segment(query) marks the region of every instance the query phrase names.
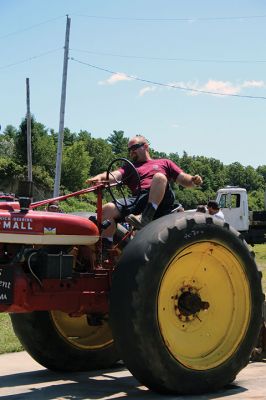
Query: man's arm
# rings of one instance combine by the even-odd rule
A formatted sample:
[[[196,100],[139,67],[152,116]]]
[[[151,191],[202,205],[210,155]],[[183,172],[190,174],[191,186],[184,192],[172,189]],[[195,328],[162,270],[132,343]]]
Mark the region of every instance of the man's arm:
[[[176,182],[184,187],[192,187],[201,185],[203,181],[201,177],[202,176],[196,175],[193,176],[191,175],[183,172],[179,174],[176,180]]]
[[[107,173],[106,171],[104,172],[99,174],[93,177],[87,179],[86,182],[88,184],[95,184],[103,182],[107,180]],[[110,175],[109,173],[109,182],[112,183],[116,183],[114,182],[119,181],[122,179],[122,175],[120,171],[119,170],[115,170],[117,171],[113,171]]]

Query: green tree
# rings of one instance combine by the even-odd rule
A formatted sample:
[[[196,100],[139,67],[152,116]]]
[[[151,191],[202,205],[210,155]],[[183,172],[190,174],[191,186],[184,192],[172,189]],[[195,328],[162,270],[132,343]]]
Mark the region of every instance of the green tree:
[[[23,178],[25,171],[25,169],[17,164],[12,160],[11,159],[3,158],[0,157],[0,174],[1,190],[13,192],[16,192],[18,180]]]
[[[193,158],[189,156],[187,152],[184,151],[182,157],[181,156],[179,166],[188,174],[191,169],[192,159]]]
[[[251,166],[247,166],[245,169],[245,178],[244,187],[248,190],[246,191],[263,190],[264,186],[264,179],[262,175],[258,173],[256,169],[255,169]]]
[[[243,186],[243,184],[245,181],[245,172],[244,168],[239,162],[235,162],[226,166],[226,184],[232,186]]]
[[[11,125],[7,125],[7,126],[4,132],[0,136],[0,157],[9,158],[14,158],[15,148],[15,141],[17,133],[17,131],[15,127]]]
[[[33,193],[34,197],[34,201],[36,201],[41,200],[45,198],[49,198],[53,196],[54,179],[51,176],[42,166],[37,165],[33,165],[32,172],[33,179],[34,185],[34,189]]]
[[[215,191],[216,191],[220,188],[225,186],[226,182],[226,170],[224,164],[220,161],[216,159],[212,158],[207,159],[209,160],[210,172],[212,179],[211,189]]]
[[[85,182],[88,176],[88,172],[90,168],[91,159],[87,152],[84,144],[82,141],[78,141],[71,146],[69,146],[64,150],[62,163],[62,167],[61,184],[66,188],[71,191],[76,191],[84,187]]]
[[[257,211],[264,210],[264,191],[262,190],[256,190],[248,193],[248,199],[249,209],[253,211]]]
[[[259,166],[257,169],[257,172],[262,176],[264,180],[264,185],[266,182],[266,165],[261,165],[263,166]]]
[[[176,163],[179,167],[180,163],[180,158],[178,153],[177,152],[175,153],[170,153],[169,155],[169,159]]]
[[[44,125],[35,121],[34,117],[32,117],[31,122],[31,132],[32,160],[32,164],[41,166],[45,168],[50,174],[54,174],[56,155],[56,148],[53,137],[50,135],[48,135],[48,130],[44,126]],[[16,158],[17,162],[21,165],[27,165],[27,123],[26,118],[22,122],[19,130],[15,140],[15,146]]]
[[[0,157],[6,158],[11,159],[9,158],[14,158],[15,146],[14,139],[1,136],[0,139]]]
[[[102,139],[94,139],[91,143],[91,149],[93,152],[93,160],[91,166],[90,173],[91,177],[101,172],[106,171],[110,163],[114,158],[114,156],[108,143]],[[91,154],[90,151],[89,154]]]
[[[106,140],[99,138],[96,139],[91,137],[92,136],[85,131],[83,131],[78,135],[84,143],[87,151],[92,160],[91,162],[90,169],[88,172],[88,176],[94,176],[106,170],[112,159],[114,159],[114,154],[113,154],[111,145]]]
[[[67,147],[73,145],[74,143],[77,139],[77,135],[69,130],[69,128],[64,128],[64,134],[63,138],[64,146]]]
[[[182,204],[182,205],[186,210],[190,209],[194,209],[200,204],[206,204],[207,202],[207,197],[205,193],[202,190],[198,189],[185,189],[181,187],[178,187],[175,191],[176,201]]]
[[[15,140],[16,137],[18,132],[16,128],[12,125],[7,125],[3,133],[3,136],[7,138],[9,138]]]
[[[119,130],[119,131],[114,130],[112,134],[107,138],[107,142],[109,142],[111,144],[113,153],[118,157],[127,157],[128,153],[127,146],[129,139],[130,138],[124,137],[124,131]]]
[[[164,158],[169,158],[167,154],[164,152],[159,152],[151,148],[150,149],[150,153],[151,157],[155,159]]]
[[[238,186],[246,188],[248,192],[250,191],[262,189],[264,185],[264,180],[262,175],[256,171],[253,167],[249,166],[246,167],[242,166],[238,161],[226,167],[226,176],[227,184],[234,186]]]
[[[84,143],[88,143],[91,139],[92,141],[91,133],[87,132],[89,131],[84,130],[80,130],[78,134],[77,138],[79,141],[83,141]]]

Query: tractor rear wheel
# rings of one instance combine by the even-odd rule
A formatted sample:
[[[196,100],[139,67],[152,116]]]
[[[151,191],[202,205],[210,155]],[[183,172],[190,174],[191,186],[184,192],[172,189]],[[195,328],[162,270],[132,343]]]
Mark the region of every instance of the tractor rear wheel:
[[[110,315],[113,334],[118,349],[127,367],[140,382],[153,390],[164,393],[197,394],[216,390],[233,381],[238,372],[246,366],[257,339],[261,323],[263,296],[261,284],[261,276],[257,269],[254,259],[247,246],[236,231],[224,223],[201,213],[196,213],[192,216],[183,216],[169,215],[152,222],[138,233],[125,249],[114,273],[110,299],[111,305]]]
[[[35,360],[48,369],[59,371],[77,371],[107,368],[112,366],[119,358],[115,349],[113,341],[112,334],[107,321],[97,319],[84,315],[80,317],[71,317],[66,313],[58,311],[42,311],[37,312],[18,314],[10,314],[15,333],[25,349]]]

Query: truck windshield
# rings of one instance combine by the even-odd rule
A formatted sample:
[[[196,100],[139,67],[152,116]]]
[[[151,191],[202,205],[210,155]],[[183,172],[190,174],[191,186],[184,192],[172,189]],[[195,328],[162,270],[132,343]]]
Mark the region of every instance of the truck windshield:
[[[239,208],[240,206],[240,194],[232,194],[234,193],[228,194],[228,193],[226,194],[222,194],[219,202],[219,206],[222,208]]]

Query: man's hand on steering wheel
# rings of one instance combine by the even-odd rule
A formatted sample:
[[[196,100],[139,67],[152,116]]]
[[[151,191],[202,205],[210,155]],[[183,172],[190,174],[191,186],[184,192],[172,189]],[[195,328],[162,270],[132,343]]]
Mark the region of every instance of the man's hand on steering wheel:
[[[101,173],[97,175],[86,180],[86,184],[91,185],[103,184],[108,190],[115,203],[120,205],[126,208],[128,207],[126,199],[126,194],[123,189],[123,186],[128,184],[125,182],[130,178],[134,180],[136,188],[134,197],[135,197],[134,202],[130,204],[130,206],[135,205],[139,199],[140,193],[140,180],[139,175],[133,164],[128,160],[124,158],[115,158],[109,165],[106,172]],[[123,178],[121,172],[118,168],[122,166],[120,165],[127,166],[127,175]],[[117,198],[117,191],[120,192],[123,202],[120,202]],[[114,188],[116,191],[113,191]]]
[[[85,182],[89,185],[106,184],[118,183],[120,182],[122,178],[121,173],[117,170],[110,173],[109,174],[108,178],[107,176],[107,172],[104,172],[93,177],[87,179]]]
[[[91,178],[90,178],[85,181],[85,182],[88,186],[92,186],[102,183],[102,181],[98,179],[95,179],[95,177]]]

